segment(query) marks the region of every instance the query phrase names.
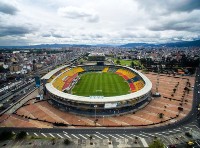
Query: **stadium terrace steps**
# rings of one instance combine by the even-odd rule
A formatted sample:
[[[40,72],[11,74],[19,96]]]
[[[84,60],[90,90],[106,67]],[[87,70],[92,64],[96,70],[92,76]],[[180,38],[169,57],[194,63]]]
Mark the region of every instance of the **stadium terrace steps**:
[[[133,83],[129,83],[129,86],[132,92],[136,92],[137,91]]]
[[[74,67],[76,68],[67,69],[69,68],[64,69],[67,71],[64,72],[58,77],[56,79],[53,83],[53,86],[59,90],[62,91],[62,90],[67,88],[73,80],[78,74],[79,72],[83,72],[85,70],[81,67]]]
[[[77,73],[75,74],[74,75],[70,77],[66,77],[68,78],[64,80],[65,83],[62,89],[63,90],[64,90],[69,87],[72,82],[78,75]]]
[[[115,72],[120,73],[123,75],[127,76],[128,79],[131,79],[137,75],[132,72],[128,70],[123,69],[119,69]]]
[[[123,77],[129,84],[129,85],[131,92],[135,92],[143,88],[144,86],[144,82],[138,78],[135,74],[127,70],[122,69],[118,69],[115,73]]]

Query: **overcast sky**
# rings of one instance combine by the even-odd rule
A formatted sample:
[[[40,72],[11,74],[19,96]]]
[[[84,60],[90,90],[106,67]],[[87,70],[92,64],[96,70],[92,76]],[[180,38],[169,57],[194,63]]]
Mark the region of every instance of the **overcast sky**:
[[[200,0],[0,0],[0,45],[29,45],[55,43],[86,44],[118,44],[140,42],[157,43],[170,42],[200,39]]]

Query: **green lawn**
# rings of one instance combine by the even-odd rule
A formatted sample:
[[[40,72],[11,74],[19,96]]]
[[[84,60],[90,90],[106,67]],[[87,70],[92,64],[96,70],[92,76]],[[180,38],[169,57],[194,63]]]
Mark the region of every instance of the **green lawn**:
[[[85,73],[83,74],[78,82],[72,90],[72,94],[82,96],[115,96],[128,94],[130,89],[128,83],[120,76],[114,73],[108,73],[110,72],[105,73],[92,72],[88,73]]]
[[[120,63],[122,66],[130,66],[132,61],[132,60],[122,60],[121,58]],[[133,61],[135,65],[136,66],[140,66],[141,64],[139,60],[134,60]],[[118,59],[114,59],[115,65],[117,60]]]

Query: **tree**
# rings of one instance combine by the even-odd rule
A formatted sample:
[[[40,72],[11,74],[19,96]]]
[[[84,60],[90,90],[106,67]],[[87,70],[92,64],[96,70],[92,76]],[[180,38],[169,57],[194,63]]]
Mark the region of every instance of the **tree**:
[[[112,139],[109,135],[109,144],[111,144]]]
[[[26,138],[27,134],[25,131],[22,131],[16,135],[16,139],[20,140]]]
[[[119,65],[121,64],[119,63],[121,63],[119,59],[117,59],[116,64]]]
[[[68,145],[72,142],[68,139],[65,139],[64,142],[65,145]]]
[[[134,61],[131,62],[131,67],[134,68],[135,64],[134,65]]]
[[[164,148],[164,144],[158,139],[156,140],[154,140],[151,144],[150,142],[149,148]]]
[[[10,139],[13,137],[13,133],[10,131],[2,131],[4,132],[0,133],[0,141],[3,140],[1,141],[5,140]]]
[[[163,113],[159,113],[158,115],[161,120],[164,116],[164,114]]]
[[[55,140],[57,139],[53,138],[52,141],[52,145],[54,145],[56,141]]]
[[[137,144],[138,142],[138,138],[139,137],[135,136],[135,139],[134,143]]]
[[[90,141],[90,145],[93,145],[92,140],[93,138],[91,134],[89,137]]]

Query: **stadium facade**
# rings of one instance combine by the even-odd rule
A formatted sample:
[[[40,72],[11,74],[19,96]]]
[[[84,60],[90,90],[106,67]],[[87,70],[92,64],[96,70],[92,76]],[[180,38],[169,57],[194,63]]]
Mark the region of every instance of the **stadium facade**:
[[[152,84],[150,80],[144,75],[138,71],[129,67],[121,66],[107,65],[103,66],[91,65],[81,65],[74,67],[67,65],[65,65],[60,67],[49,72],[49,73],[42,77],[44,84],[44,91],[45,97],[51,105],[63,111],[69,112],[71,113],[85,116],[96,117],[117,116],[129,113],[133,113],[138,110],[146,106],[150,102],[151,98],[151,94]],[[92,72],[90,71],[107,72],[113,72],[120,75],[126,80],[130,87],[130,93],[125,95],[108,97],[100,96],[91,96],[87,97],[70,94],[70,91],[79,80],[79,75],[85,72]]]

